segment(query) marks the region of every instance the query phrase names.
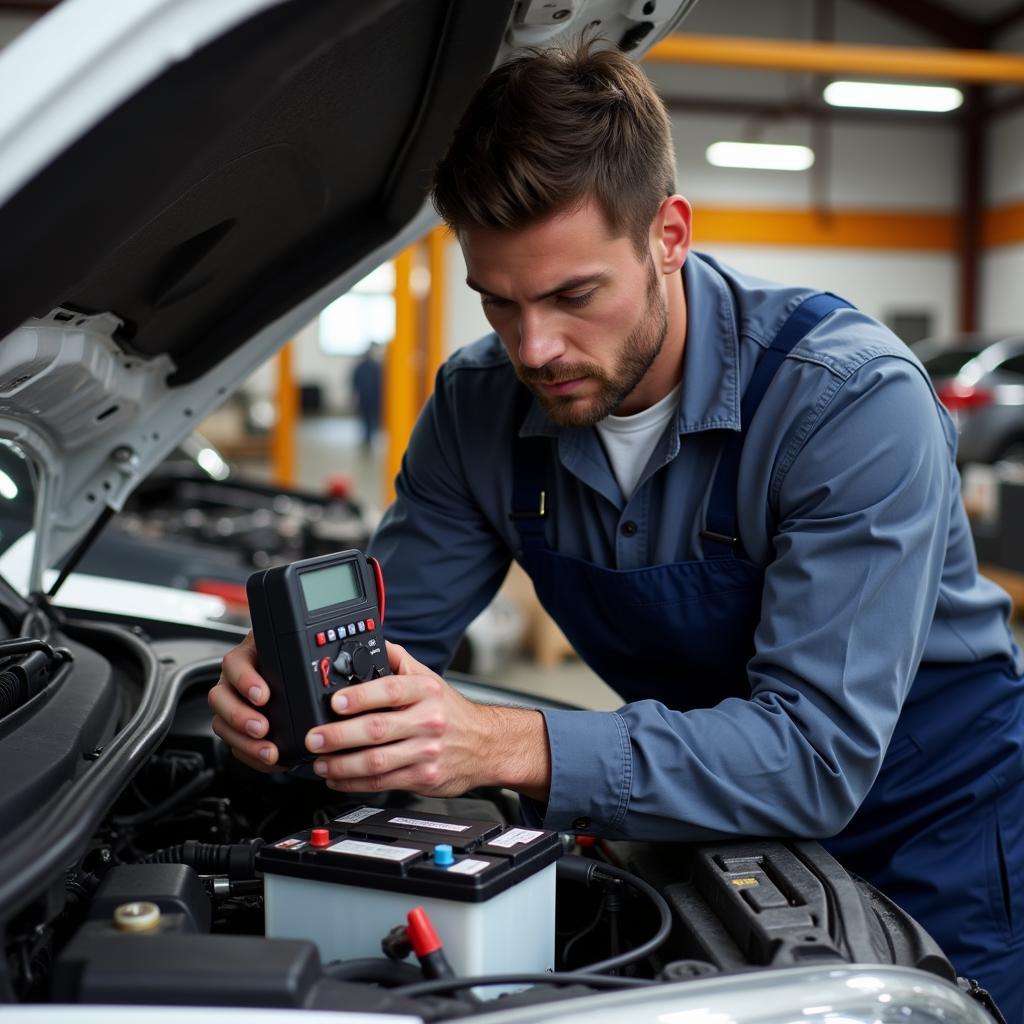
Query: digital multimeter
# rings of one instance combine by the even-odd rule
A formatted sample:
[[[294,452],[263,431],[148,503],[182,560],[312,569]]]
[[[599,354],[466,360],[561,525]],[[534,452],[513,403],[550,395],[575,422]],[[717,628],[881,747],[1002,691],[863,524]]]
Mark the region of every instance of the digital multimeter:
[[[280,764],[295,765],[315,758],[305,747],[305,737],[309,729],[339,719],[330,706],[331,695],[348,685],[390,674],[381,626],[385,607],[383,580],[378,562],[353,549],[252,573],[247,582],[247,594],[260,671],[270,687],[270,699],[263,709],[270,723],[268,738],[278,746]]]

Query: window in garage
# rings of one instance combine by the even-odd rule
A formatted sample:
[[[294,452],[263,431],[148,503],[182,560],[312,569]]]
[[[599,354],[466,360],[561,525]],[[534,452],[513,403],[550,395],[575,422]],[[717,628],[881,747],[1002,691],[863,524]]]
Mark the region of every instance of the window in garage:
[[[353,286],[351,290],[326,307],[320,315],[319,341],[322,352],[328,355],[357,356],[367,351],[372,344],[386,344],[393,338],[395,327],[395,307],[394,296],[395,278],[394,263],[386,262]]]

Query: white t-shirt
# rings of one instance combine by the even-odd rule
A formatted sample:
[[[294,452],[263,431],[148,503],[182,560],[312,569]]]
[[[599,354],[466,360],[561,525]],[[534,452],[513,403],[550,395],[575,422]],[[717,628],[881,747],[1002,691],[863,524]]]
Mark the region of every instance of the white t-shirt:
[[[629,500],[650,457],[667,424],[677,413],[681,386],[681,382],[665,397],[649,408],[630,416],[619,416],[609,415],[595,425],[608,457],[611,467],[625,499]]]

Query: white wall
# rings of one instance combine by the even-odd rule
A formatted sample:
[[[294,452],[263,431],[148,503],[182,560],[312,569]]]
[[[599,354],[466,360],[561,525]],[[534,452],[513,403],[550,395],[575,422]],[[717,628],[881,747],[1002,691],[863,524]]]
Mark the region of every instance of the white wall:
[[[319,384],[322,390],[325,404],[324,411],[331,414],[353,412],[354,405],[349,382],[355,359],[347,356],[327,355],[320,350],[318,320],[314,320],[294,337],[293,360],[293,376],[298,384]],[[272,358],[257,370],[246,382],[245,389],[252,396],[273,399],[277,388],[276,360]]]
[[[995,205],[1024,199],[1024,107],[993,119],[986,156],[987,167],[986,200],[988,204]]]
[[[981,284],[979,300],[981,326],[983,330],[1024,332],[1024,239],[1016,244],[993,247],[982,259]],[[1024,202],[1024,109],[1019,108],[993,120],[987,152],[986,202],[990,207]],[[1001,48],[1024,51],[1024,22],[1014,32],[1003,39]]]
[[[836,293],[876,318],[886,322],[895,313],[931,313],[936,333],[945,333],[955,328],[957,280],[954,256],[943,253],[785,247],[725,244],[707,244],[702,250],[739,269],[778,281],[811,286]]]
[[[1024,332],[1024,244],[996,247],[982,259],[981,286],[979,301],[981,313],[980,321],[982,329],[996,331],[1005,330],[1020,334]]]
[[[481,308],[479,295],[471,290],[465,283],[467,271],[460,247],[455,240],[449,239],[446,245],[445,271],[447,282],[447,291],[444,315],[445,323],[445,352],[446,356],[461,347],[489,333],[491,329]]]
[[[798,118],[761,127],[749,118],[686,114],[672,117],[677,163],[677,187],[695,204],[810,208],[822,186],[828,207],[944,211],[952,210],[957,200],[958,139],[955,130],[944,125],[835,123],[828,133],[827,151],[818,154],[819,166],[803,172],[763,171],[712,167],[705,158],[705,150],[714,140],[757,141],[814,145],[808,121]]]

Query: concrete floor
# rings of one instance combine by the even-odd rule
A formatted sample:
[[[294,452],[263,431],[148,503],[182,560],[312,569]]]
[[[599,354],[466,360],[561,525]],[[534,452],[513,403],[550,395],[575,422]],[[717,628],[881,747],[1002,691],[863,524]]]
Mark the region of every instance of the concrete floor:
[[[354,418],[325,417],[304,420],[300,426],[298,471],[300,485],[315,490],[322,488],[329,477],[341,474],[350,479],[352,497],[364,505],[371,517],[378,517],[384,508],[384,492],[382,474],[384,443],[382,437],[376,440],[373,452],[367,453],[361,448],[358,422]],[[555,668],[543,670],[527,657],[518,657],[505,664],[490,676],[480,676],[488,681],[525,693],[554,698],[588,708],[611,710],[621,705],[621,699],[583,663],[576,659],[568,659]],[[1014,625],[1019,642],[1024,644],[1024,631],[1019,621]],[[254,465],[250,470],[257,474],[266,471]]]

